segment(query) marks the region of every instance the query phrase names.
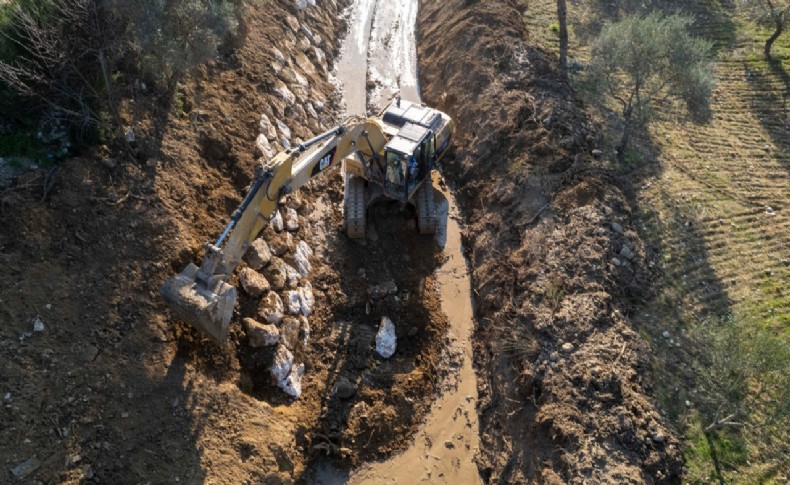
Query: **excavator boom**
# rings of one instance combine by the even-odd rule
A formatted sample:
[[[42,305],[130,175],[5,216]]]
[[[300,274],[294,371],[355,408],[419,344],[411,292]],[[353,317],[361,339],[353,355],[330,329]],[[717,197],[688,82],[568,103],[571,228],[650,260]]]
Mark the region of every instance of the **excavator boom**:
[[[191,263],[179,274],[167,280],[160,290],[160,294],[185,321],[211,337],[224,347],[237,296],[237,290],[227,282],[246,251],[277,209],[280,197],[285,193],[296,190],[331,167],[340,166],[338,162],[353,153],[362,152],[374,153],[383,149],[386,139],[381,129],[374,121],[355,119],[314,138],[293,149],[280,152],[256,177],[249,191],[216,243],[207,245],[204,260],[199,268]],[[358,137],[365,137],[364,147],[357,147]]]
[[[340,125],[294,148],[280,152],[265,166],[261,166],[249,191],[217,241],[206,246],[206,254],[200,268],[191,263],[179,274],[167,281],[161,288],[162,296],[184,320],[224,345],[237,297],[237,290],[227,283],[246,251],[278,208],[280,198],[285,194],[296,191],[315,177],[332,168],[344,166],[346,182],[345,200],[347,232],[350,238],[365,236],[365,212],[369,200],[366,194],[366,184],[371,184],[385,197],[404,202],[416,201],[419,207],[420,233],[433,234],[436,225],[430,176],[433,166],[446,151],[453,129],[452,120],[445,114],[430,108],[398,99],[376,118],[351,117]]]

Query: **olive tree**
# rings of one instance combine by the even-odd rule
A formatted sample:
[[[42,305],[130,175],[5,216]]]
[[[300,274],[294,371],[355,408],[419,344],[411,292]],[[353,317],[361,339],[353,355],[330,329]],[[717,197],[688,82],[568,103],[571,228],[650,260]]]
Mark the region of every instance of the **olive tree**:
[[[217,57],[220,45],[235,33],[239,24],[239,11],[237,2],[229,0],[104,0],[112,12],[126,21],[123,36],[139,69],[157,82],[161,76],[171,91],[183,73],[196,66]]]
[[[605,26],[592,45],[592,57],[587,76],[587,87],[595,101],[605,104],[612,100],[620,105],[623,124],[622,136],[616,147],[618,159],[622,161],[634,124],[649,122],[651,105],[658,99],[675,97],[685,101],[688,108],[693,110],[701,106],[705,106],[713,85],[711,43],[689,35],[692,19],[678,15],[662,16],[656,12],[643,17],[632,16]]]
[[[42,107],[54,115],[82,128],[98,127],[104,130],[120,129],[120,117],[116,107],[120,91],[114,88],[116,74],[121,81],[141,76],[163,84],[172,93],[178,80],[187,71],[218,56],[220,46],[235,34],[240,20],[239,0],[21,0],[7,4],[0,2],[0,93],[13,92],[16,100],[23,100],[32,107]]]
[[[764,48],[764,52],[766,59],[771,60],[771,50],[774,43],[782,34],[790,21],[790,0],[740,0],[740,5],[759,25],[773,29],[773,33],[766,41]]]

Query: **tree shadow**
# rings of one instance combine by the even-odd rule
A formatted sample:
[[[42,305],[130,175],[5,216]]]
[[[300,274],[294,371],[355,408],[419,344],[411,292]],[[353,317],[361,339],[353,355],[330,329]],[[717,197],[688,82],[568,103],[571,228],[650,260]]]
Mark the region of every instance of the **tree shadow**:
[[[668,2],[660,0],[617,0],[613,2],[606,0],[595,0],[586,6],[586,10],[574,24],[575,31],[581,40],[588,43],[599,34],[604,25],[621,20],[624,16],[635,15],[645,15],[651,12],[658,11],[668,15],[677,13],[690,16],[693,20],[692,26],[694,33],[713,43],[714,54],[732,48],[737,40],[737,28],[732,15],[735,9],[734,3],[729,0],[717,0],[697,2]]]
[[[781,60],[768,61],[761,59],[759,60],[743,60],[742,63],[746,79],[749,85],[749,92],[746,98],[752,111],[755,115],[775,146],[775,150],[769,150],[769,156],[790,172],[790,159],[788,155],[790,151],[790,114],[788,103],[790,96],[790,75],[785,68],[785,61]]]

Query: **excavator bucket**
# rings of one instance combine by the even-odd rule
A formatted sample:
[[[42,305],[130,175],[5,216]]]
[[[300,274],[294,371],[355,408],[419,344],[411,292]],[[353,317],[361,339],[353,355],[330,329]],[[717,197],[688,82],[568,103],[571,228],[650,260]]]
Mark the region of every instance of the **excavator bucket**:
[[[196,278],[198,267],[190,263],[183,272],[165,282],[160,291],[161,294],[174,310],[188,323],[211,337],[224,347],[226,343],[229,323],[232,317],[237,295],[236,288],[220,280],[211,288]]]

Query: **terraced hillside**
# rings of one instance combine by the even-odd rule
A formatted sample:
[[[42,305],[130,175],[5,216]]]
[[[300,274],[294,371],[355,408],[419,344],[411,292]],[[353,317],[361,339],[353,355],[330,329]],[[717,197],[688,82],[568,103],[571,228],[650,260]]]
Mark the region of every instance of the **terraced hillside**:
[[[730,4],[707,1],[669,3],[662,8],[692,14],[696,33],[713,41],[717,56],[716,83],[707,120],[691,120],[678,106],[668,103],[659,107],[658,119],[634,144],[624,169],[633,185],[633,194],[640,211],[643,234],[655,248],[664,270],[662,293],[632,318],[633,324],[652,337],[656,363],[656,396],[686,438],[687,480],[702,481],[714,478],[747,482],[788,478],[787,418],[758,417],[766,426],[726,429],[709,440],[701,430],[708,424],[696,408],[710,403],[699,373],[699,355],[715,351],[713,343],[731,322],[766,335],[771,342],[786,342],[790,326],[790,123],[787,104],[790,93],[790,35],[779,38],[772,51],[778,62],[770,63],[762,58],[762,44],[770,33],[760,30]],[[602,23],[623,14],[614,3],[603,5],[593,2],[582,5],[569,4],[570,68],[582,70],[587,56],[585,44]],[[557,49],[555,1],[542,0],[531,3],[524,18],[533,37]],[[613,158],[611,139],[616,139],[617,122],[614,113],[598,113],[601,124],[609,126],[609,135],[600,141],[605,155]],[[787,402],[769,403],[777,396],[755,398],[753,412],[770,414]],[[736,337],[730,359],[738,359],[752,333],[749,329]],[[745,393],[756,395],[765,390],[749,383]]]

